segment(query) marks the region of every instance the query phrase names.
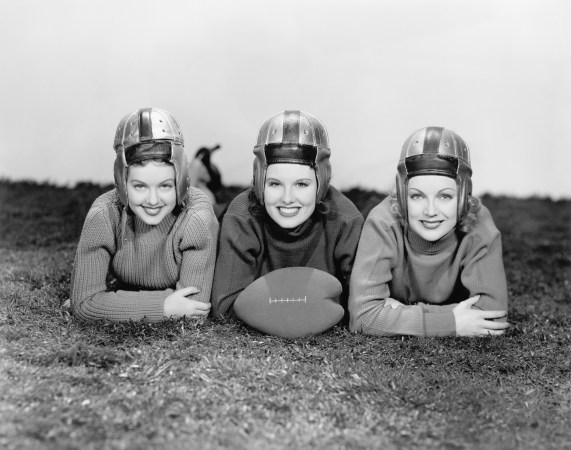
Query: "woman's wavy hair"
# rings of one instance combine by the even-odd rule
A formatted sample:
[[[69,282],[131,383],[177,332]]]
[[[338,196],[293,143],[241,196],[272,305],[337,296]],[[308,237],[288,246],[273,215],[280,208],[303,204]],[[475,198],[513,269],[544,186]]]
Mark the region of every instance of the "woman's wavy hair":
[[[465,234],[469,232],[474,226],[477,220],[477,215],[481,208],[481,205],[479,199],[470,195],[468,199],[467,213],[463,220],[457,223],[456,229]],[[401,209],[397,196],[396,186],[394,187],[389,195],[389,199],[391,210],[399,220],[402,226],[405,227],[408,225],[407,221]]]
[[[128,167],[137,166],[145,166],[149,163],[152,162],[159,165],[168,165],[173,166],[175,165],[166,158],[150,158],[140,161],[138,161],[129,165]]]

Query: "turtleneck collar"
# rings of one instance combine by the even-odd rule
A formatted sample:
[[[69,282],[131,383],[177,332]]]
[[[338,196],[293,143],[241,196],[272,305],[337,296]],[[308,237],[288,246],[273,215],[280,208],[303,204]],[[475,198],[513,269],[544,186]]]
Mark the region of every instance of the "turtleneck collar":
[[[291,242],[298,241],[310,233],[315,223],[319,221],[319,216],[316,210],[306,221],[294,228],[289,229],[283,228],[276,223],[266,212],[265,217],[265,222],[267,231],[269,235],[278,240],[291,243]]]
[[[424,239],[409,227],[407,227],[406,236],[411,248],[420,253],[431,255],[439,253],[447,249],[455,247],[459,240],[455,228],[437,241],[428,241]]]
[[[144,234],[152,232],[157,232],[161,234],[167,234],[172,228],[177,218],[177,216],[171,213],[164,217],[162,221],[156,225],[148,225],[137,216],[131,213],[131,217],[133,218],[134,225],[134,229],[137,234]]]

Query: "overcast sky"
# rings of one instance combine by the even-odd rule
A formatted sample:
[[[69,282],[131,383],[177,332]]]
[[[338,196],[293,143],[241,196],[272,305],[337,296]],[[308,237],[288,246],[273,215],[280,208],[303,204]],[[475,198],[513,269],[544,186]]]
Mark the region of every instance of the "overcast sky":
[[[68,184],[79,181],[112,182],[113,143],[116,126],[124,114],[148,105],[167,109],[181,122],[189,157],[202,145],[223,145],[214,158],[227,184],[249,184],[252,174],[252,149],[260,126],[267,117],[283,109],[303,109],[319,117],[328,128],[332,152],[333,184],[342,189],[358,186],[387,192],[392,186],[400,149],[408,134],[427,125],[451,127],[467,141],[472,151],[474,193],[571,197],[571,2],[564,0],[192,0],[93,0],[22,0],[0,2],[0,176]]]

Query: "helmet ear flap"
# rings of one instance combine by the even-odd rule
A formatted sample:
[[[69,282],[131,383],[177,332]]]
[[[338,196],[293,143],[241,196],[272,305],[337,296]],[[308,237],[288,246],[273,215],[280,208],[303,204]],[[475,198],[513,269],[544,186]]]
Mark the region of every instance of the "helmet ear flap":
[[[177,205],[183,205],[186,194],[190,186],[190,173],[188,160],[184,151],[184,146],[180,144],[171,143],[171,158],[170,162],[173,164],[175,171],[175,176],[177,192]]]
[[[253,163],[253,173],[252,186],[254,190],[254,193],[260,204],[264,205],[264,187],[266,171],[267,168],[264,150],[263,146],[255,146],[254,151],[255,157]]]
[[[116,153],[116,158],[114,164],[114,176],[115,184],[120,200],[124,206],[128,206],[127,181],[127,175],[128,167],[125,158],[124,150],[121,148],[119,148]]]
[[[330,156],[331,152],[329,148],[325,147],[318,147],[318,153],[315,167],[316,179],[318,184],[317,197],[317,203],[322,202],[325,198],[330,185],[330,181],[332,172],[330,160]]]
[[[458,223],[462,223],[466,218],[468,214],[469,207],[469,203],[472,192],[472,182],[470,176],[460,176],[458,179],[458,213],[457,211],[458,219]]]
[[[396,180],[396,194],[401,216],[406,222],[408,219],[407,194],[407,188],[408,180],[406,174],[406,168],[403,161],[402,163],[399,163],[397,171]]]

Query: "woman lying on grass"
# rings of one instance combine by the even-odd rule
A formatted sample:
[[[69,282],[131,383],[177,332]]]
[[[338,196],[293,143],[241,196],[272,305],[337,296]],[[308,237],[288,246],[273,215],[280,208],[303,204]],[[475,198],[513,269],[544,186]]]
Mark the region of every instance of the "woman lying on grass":
[[[189,187],[188,164],[184,151],[183,135],[175,118],[164,110],[145,108],[126,115],[119,124],[114,143],[116,154],[114,170],[116,188],[96,199],[87,215],[78,246],[71,281],[71,307],[73,315],[84,320],[105,319],[114,321],[145,320],[155,322],[171,317],[194,316],[206,316],[211,308],[209,303],[215,258],[218,226],[211,204],[205,194],[198,189]]]
[[[345,297],[345,310],[349,278],[363,222],[363,217],[350,200],[329,184],[331,174],[330,153],[327,132],[323,124],[314,116],[302,111],[285,111],[271,117],[261,126],[254,152],[253,186],[232,201],[223,219],[214,280],[212,301],[214,317],[233,313],[235,300],[243,290],[260,277],[282,268],[304,267],[317,269],[331,275],[339,280]]]
[[[468,147],[459,135],[448,129],[429,127],[415,132],[405,141],[399,161],[395,192],[371,211],[365,223],[359,245],[351,279],[349,305],[351,330],[375,335],[460,336],[501,335],[507,327],[507,288],[502,256],[501,237],[488,210],[471,194],[472,190],[470,158]]]

